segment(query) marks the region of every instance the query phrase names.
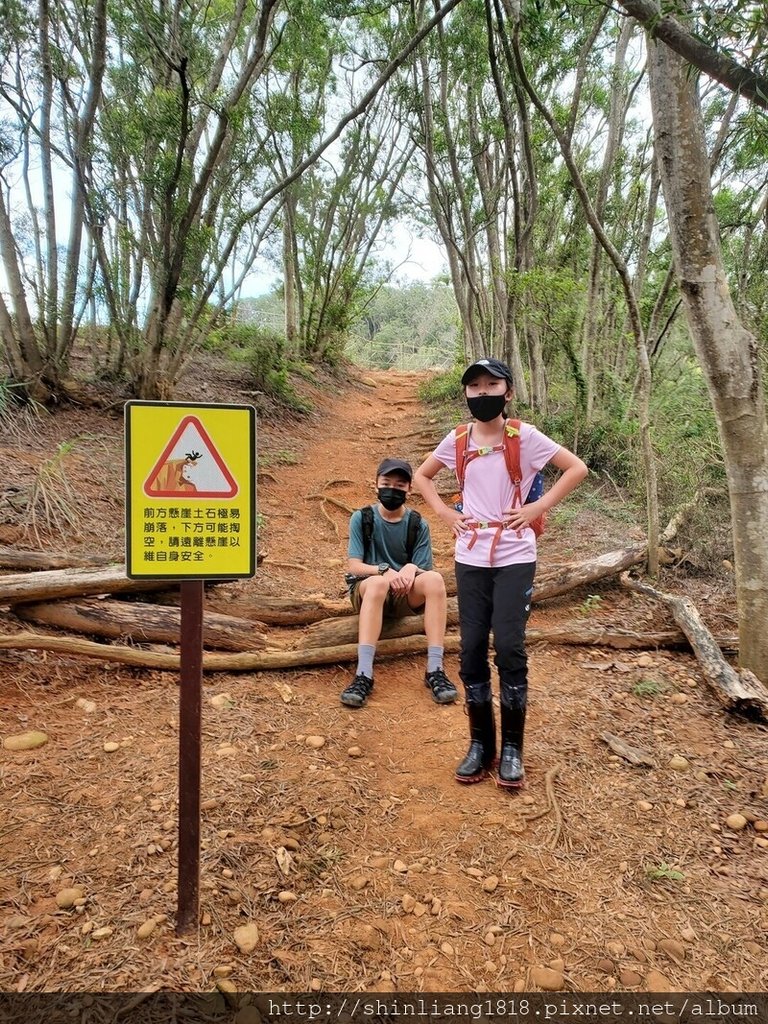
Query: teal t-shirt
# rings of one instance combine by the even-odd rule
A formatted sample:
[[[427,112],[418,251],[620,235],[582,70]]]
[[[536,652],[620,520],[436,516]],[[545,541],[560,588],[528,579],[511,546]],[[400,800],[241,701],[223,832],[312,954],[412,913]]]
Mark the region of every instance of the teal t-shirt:
[[[410,508],[399,522],[392,523],[381,518],[378,507],[373,505],[373,533],[367,556],[365,558],[361,510],[356,510],[351,516],[348,549],[348,557],[363,560],[370,565],[386,563],[398,570],[410,561],[421,569],[430,571],[433,567],[433,559],[429,527],[426,521],[422,518],[417,536],[412,558],[407,558],[407,521],[411,514]]]

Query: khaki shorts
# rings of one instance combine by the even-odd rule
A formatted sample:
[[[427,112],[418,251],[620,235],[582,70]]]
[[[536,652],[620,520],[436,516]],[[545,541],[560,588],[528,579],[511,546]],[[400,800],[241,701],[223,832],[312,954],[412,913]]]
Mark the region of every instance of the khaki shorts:
[[[399,618],[411,615],[420,614],[424,606],[423,602],[418,608],[411,607],[408,602],[407,595],[394,595],[390,589],[385,600],[383,614],[385,618]],[[359,613],[362,601],[362,597],[360,593],[360,579],[350,587],[349,596],[354,612]]]

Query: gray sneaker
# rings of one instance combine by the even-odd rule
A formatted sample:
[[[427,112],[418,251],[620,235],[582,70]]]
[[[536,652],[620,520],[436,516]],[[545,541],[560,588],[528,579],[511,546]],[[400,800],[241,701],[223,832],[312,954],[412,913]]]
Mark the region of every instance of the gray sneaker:
[[[434,701],[439,704],[447,704],[455,702],[458,698],[458,693],[456,688],[452,682],[450,682],[442,668],[433,671],[425,673],[425,686],[431,690]]]
[[[340,699],[342,703],[348,706],[358,708],[363,706],[372,690],[374,685],[373,679],[359,673],[341,694]]]

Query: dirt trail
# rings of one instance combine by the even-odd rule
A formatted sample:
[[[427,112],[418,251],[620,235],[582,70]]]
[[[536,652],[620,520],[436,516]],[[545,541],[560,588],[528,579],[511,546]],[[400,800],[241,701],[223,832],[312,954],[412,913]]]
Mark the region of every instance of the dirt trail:
[[[24,755],[2,751],[4,865],[0,884],[0,988],[38,990],[212,989],[215,968],[228,965],[239,990],[505,991],[535,988],[536,968],[549,967],[565,989],[764,990],[768,985],[768,857],[753,826],[732,832],[723,822],[735,810],[768,819],[765,730],[722,714],[706,692],[691,657],[676,653],[627,654],[540,646],[532,650],[526,790],[514,797],[490,783],[459,788],[452,775],[467,740],[463,707],[436,707],[423,686],[423,657],[379,661],[375,694],[363,710],[352,712],[337,700],[354,666],[205,678],[202,922],[198,936],[183,942],[174,937],[177,680],[173,676],[13,652],[0,656],[0,733],[40,727],[51,737],[45,748]],[[370,374],[372,382],[312,395],[319,412],[301,430],[260,428],[260,498],[266,559],[256,580],[229,585],[231,592],[341,596],[348,514],[311,496],[324,491],[351,509],[374,499],[374,465],[386,453],[421,461],[440,435],[416,397],[417,374]],[[542,563],[598,552],[627,538],[620,524],[583,512],[554,527],[542,546]],[[583,594],[535,610],[531,625],[586,615],[626,625],[654,615],[637,597],[606,589],[598,602]],[[633,768],[613,755],[599,735],[606,730],[649,752],[657,767]],[[244,955],[233,942],[235,928],[252,921],[259,927],[257,949]],[[59,910],[54,897],[69,884],[83,888],[82,908]],[[437,562],[449,565],[451,540],[432,524]],[[119,426],[101,426],[119,453]],[[445,669],[458,683],[457,658],[448,656]],[[156,920],[148,938],[137,938],[140,925]],[[325,738],[319,750],[305,744],[307,735]],[[668,766],[674,754],[687,759],[682,770]],[[281,642],[296,642],[296,633],[284,630]]]

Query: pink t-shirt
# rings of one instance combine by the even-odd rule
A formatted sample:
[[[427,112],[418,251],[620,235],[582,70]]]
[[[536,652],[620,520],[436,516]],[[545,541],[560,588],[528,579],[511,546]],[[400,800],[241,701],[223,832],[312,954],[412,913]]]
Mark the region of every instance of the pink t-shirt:
[[[473,458],[466,466],[463,496],[463,511],[477,521],[502,521],[504,511],[512,507],[513,489],[502,450]],[[520,466],[522,474],[521,492],[524,501],[536,475],[554,456],[561,446],[528,423],[520,423]],[[503,530],[495,550],[492,563],[494,567],[522,563],[530,563],[536,561],[536,537],[532,529],[526,528],[519,532],[511,529]],[[470,551],[468,546],[473,535],[469,530],[464,532],[456,539],[455,556],[456,562],[477,566],[489,566],[491,546],[497,528],[485,528],[476,530],[476,540]],[[446,467],[455,471],[455,431],[451,431],[431,454]],[[468,450],[479,448],[471,431]]]

